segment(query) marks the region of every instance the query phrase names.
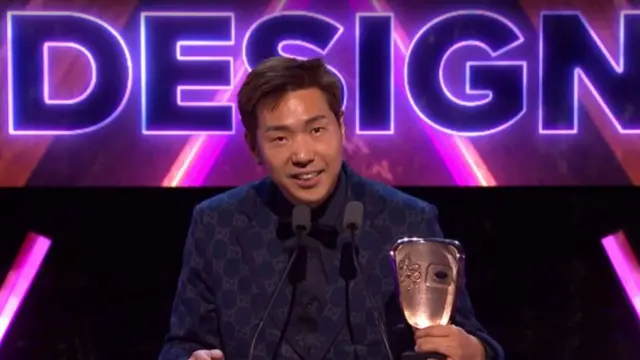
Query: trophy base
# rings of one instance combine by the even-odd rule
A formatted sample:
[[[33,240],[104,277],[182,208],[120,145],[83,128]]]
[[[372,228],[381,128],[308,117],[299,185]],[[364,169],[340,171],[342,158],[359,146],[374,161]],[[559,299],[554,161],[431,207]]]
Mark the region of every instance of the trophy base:
[[[444,355],[439,353],[430,352],[426,353],[407,352],[403,354],[402,353],[401,360],[445,360],[448,358]]]

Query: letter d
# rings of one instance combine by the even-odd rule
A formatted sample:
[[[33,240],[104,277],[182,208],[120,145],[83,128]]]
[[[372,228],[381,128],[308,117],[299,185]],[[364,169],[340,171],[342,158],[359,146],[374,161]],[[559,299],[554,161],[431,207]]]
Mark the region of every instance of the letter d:
[[[9,133],[37,135],[72,134],[91,131],[105,125],[117,116],[126,103],[131,90],[132,78],[131,57],[122,39],[114,29],[99,19],[79,13],[69,12],[41,12],[16,11],[7,13],[8,115]],[[90,82],[81,94],[70,99],[54,99],[51,95],[52,80],[50,54],[55,48],[67,48],[75,51],[89,62],[91,67]]]

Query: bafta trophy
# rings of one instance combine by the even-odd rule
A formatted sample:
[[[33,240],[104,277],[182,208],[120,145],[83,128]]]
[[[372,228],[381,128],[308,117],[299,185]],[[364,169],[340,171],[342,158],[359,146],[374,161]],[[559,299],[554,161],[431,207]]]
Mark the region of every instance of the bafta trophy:
[[[434,325],[445,325],[449,323],[456,298],[464,257],[462,248],[458,242],[452,240],[438,239],[404,238],[397,241],[390,253],[397,275],[400,304],[408,323],[415,328],[422,329]],[[420,353],[410,352],[402,355],[402,360],[447,360],[444,355],[436,353]]]

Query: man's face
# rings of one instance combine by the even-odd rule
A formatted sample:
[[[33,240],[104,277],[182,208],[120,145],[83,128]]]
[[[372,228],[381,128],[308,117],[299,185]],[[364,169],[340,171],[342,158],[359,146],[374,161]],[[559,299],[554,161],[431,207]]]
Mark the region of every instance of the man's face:
[[[319,89],[312,88],[288,93],[278,104],[275,109],[266,108],[259,113],[258,120],[255,154],[267,169],[271,177],[289,200],[296,204],[319,205],[328,197],[337,182],[342,162],[342,146],[344,135],[343,118],[337,119],[330,109],[324,95]]]

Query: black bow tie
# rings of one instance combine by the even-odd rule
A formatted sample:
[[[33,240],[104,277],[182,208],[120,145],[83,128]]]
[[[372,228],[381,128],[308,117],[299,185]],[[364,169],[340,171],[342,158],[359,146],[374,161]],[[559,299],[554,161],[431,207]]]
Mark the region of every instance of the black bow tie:
[[[316,223],[312,223],[310,231],[308,232],[306,236],[314,240],[309,244],[302,244],[307,245],[316,246],[320,245],[329,249],[337,249],[337,240],[339,233],[335,227]],[[283,220],[278,223],[276,231],[276,235],[279,240],[286,242],[291,239],[295,239],[296,235],[292,228],[292,224],[290,220]]]

